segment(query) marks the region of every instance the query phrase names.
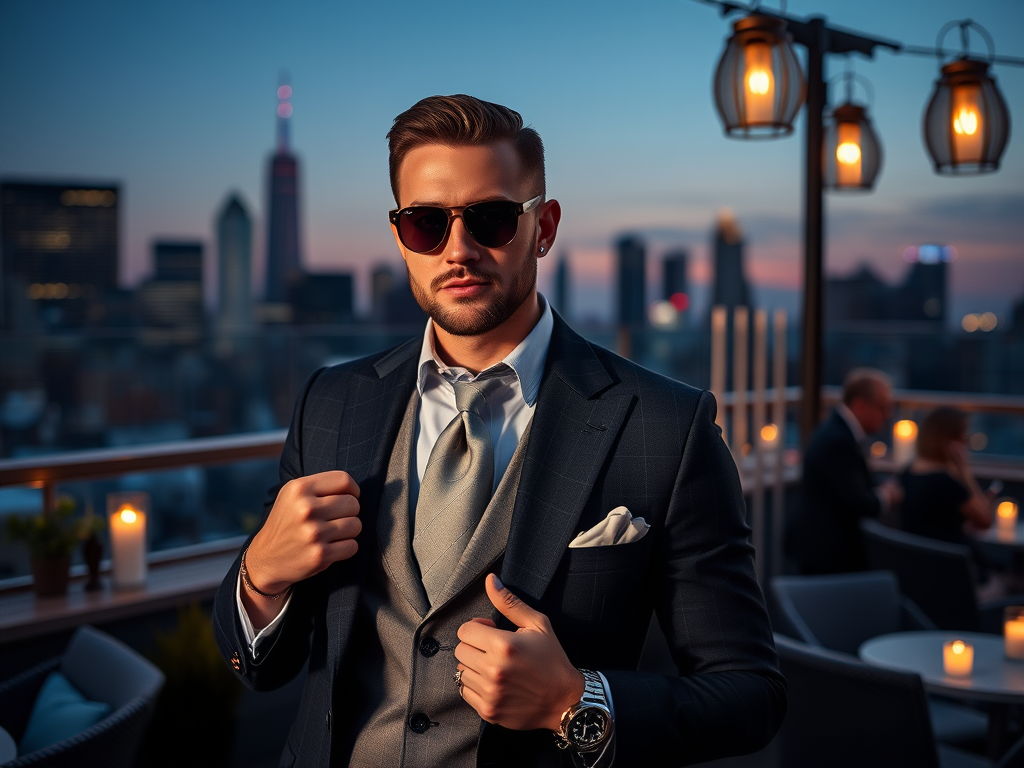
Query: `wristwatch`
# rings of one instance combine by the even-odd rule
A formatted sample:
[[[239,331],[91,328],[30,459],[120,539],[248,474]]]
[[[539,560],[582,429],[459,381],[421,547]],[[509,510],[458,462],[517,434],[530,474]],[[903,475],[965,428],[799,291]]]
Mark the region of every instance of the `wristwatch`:
[[[580,701],[567,709],[562,715],[559,730],[554,734],[557,746],[562,749],[572,749],[584,753],[596,751],[602,747],[612,732],[613,721],[603,683],[599,674],[593,671],[581,669],[585,682],[585,689]]]

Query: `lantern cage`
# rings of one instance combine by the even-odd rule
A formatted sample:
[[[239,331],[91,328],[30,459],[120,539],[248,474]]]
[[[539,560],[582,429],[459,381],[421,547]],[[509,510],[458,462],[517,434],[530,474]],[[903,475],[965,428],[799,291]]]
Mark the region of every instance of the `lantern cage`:
[[[937,173],[951,175],[970,175],[996,171],[1009,137],[1010,128],[1009,111],[993,77],[988,74],[989,63],[964,56],[943,66],[925,113],[923,123],[924,139]]]
[[[733,22],[733,32],[718,63],[714,80],[714,93],[716,105],[727,135],[740,138],[772,138],[792,134],[795,117],[805,98],[806,83],[783,20],[755,13]]]
[[[881,145],[864,106],[847,101],[833,110],[826,123],[823,145],[823,186],[829,189],[851,191],[866,191],[872,189],[881,167],[882,159]]]

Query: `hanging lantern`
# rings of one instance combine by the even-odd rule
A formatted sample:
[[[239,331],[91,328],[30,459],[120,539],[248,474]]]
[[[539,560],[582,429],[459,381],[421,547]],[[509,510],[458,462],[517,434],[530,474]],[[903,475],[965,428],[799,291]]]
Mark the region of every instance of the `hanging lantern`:
[[[964,51],[959,58],[943,66],[925,113],[923,126],[925,142],[938,174],[978,174],[997,170],[1009,136],[1010,124],[1008,108],[993,78],[988,73],[989,63],[966,55],[968,27],[975,27],[990,41],[983,29],[969,20],[955,23],[960,26]],[[940,43],[943,35],[952,25],[948,25],[940,34]]]
[[[879,141],[864,107],[848,101],[833,110],[825,127],[823,162],[823,186],[838,190],[872,190],[881,166],[882,153]]]
[[[752,14],[733,23],[733,32],[719,61],[714,80],[715,101],[727,135],[745,138],[769,138],[793,133],[793,121],[804,100],[805,81],[783,20],[759,14]]]

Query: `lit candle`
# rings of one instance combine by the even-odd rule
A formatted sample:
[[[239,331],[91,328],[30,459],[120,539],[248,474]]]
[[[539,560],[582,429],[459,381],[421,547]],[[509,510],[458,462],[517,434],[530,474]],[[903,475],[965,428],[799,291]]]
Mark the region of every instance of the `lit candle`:
[[[1003,500],[997,506],[997,522],[999,530],[1007,530],[1011,531],[1016,528],[1018,513],[1018,508],[1016,502],[1009,500]]]
[[[772,63],[772,47],[763,41],[748,43],[744,48],[745,60],[744,99],[747,123],[753,125],[771,125],[774,120],[775,88]]]
[[[893,426],[893,447],[892,458],[896,467],[901,468],[910,462],[914,457],[916,441],[918,430],[916,423],[910,420],[900,420]]]
[[[1004,646],[1005,654],[1008,658],[1019,659],[1024,659],[1024,615],[1017,615],[1009,617],[1004,623]],[[1022,609],[1018,608],[1015,610],[1019,611]]]
[[[852,187],[860,186],[862,175],[862,162],[860,128],[860,124],[849,122],[840,122],[837,127],[837,146],[836,151],[837,167],[837,182],[839,186]]]
[[[112,494],[108,501],[108,506],[111,510],[109,524],[111,551],[111,573],[113,586],[120,588],[140,587],[145,583],[147,572],[147,563],[145,494]]]
[[[961,676],[970,675],[972,670],[974,650],[973,646],[962,640],[954,640],[944,643],[943,647],[944,659],[944,671],[949,675]]]

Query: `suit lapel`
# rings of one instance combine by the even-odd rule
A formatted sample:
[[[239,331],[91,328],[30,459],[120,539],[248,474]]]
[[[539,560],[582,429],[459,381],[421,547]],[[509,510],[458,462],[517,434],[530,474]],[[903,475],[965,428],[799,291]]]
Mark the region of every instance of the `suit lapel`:
[[[330,582],[327,612],[338,628],[337,633],[329,633],[329,653],[336,670],[347,642],[369,553],[375,547],[376,523],[385,481],[388,459],[415,384],[417,354],[421,340],[415,337],[367,368],[352,370],[345,382],[344,392],[337,395],[344,405],[338,416],[337,456],[335,468],[347,471],[360,486],[360,518],[364,526],[358,538],[359,550],[354,558],[331,566],[325,574]]]
[[[576,531],[577,523],[603,464],[621,429],[634,398],[631,394],[618,394],[617,384],[586,341],[572,332],[557,315],[527,449],[501,576],[502,580],[536,599],[541,598]]]
[[[415,438],[419,398],[415,392],[410,398],[390,459],[377,520],[377,539],[386,572],[401,593],[421,617],[425,616],[430,606],[411,548],[411,519],[409,499],[410,474],[414,471],[412,465],[413,445]]]

